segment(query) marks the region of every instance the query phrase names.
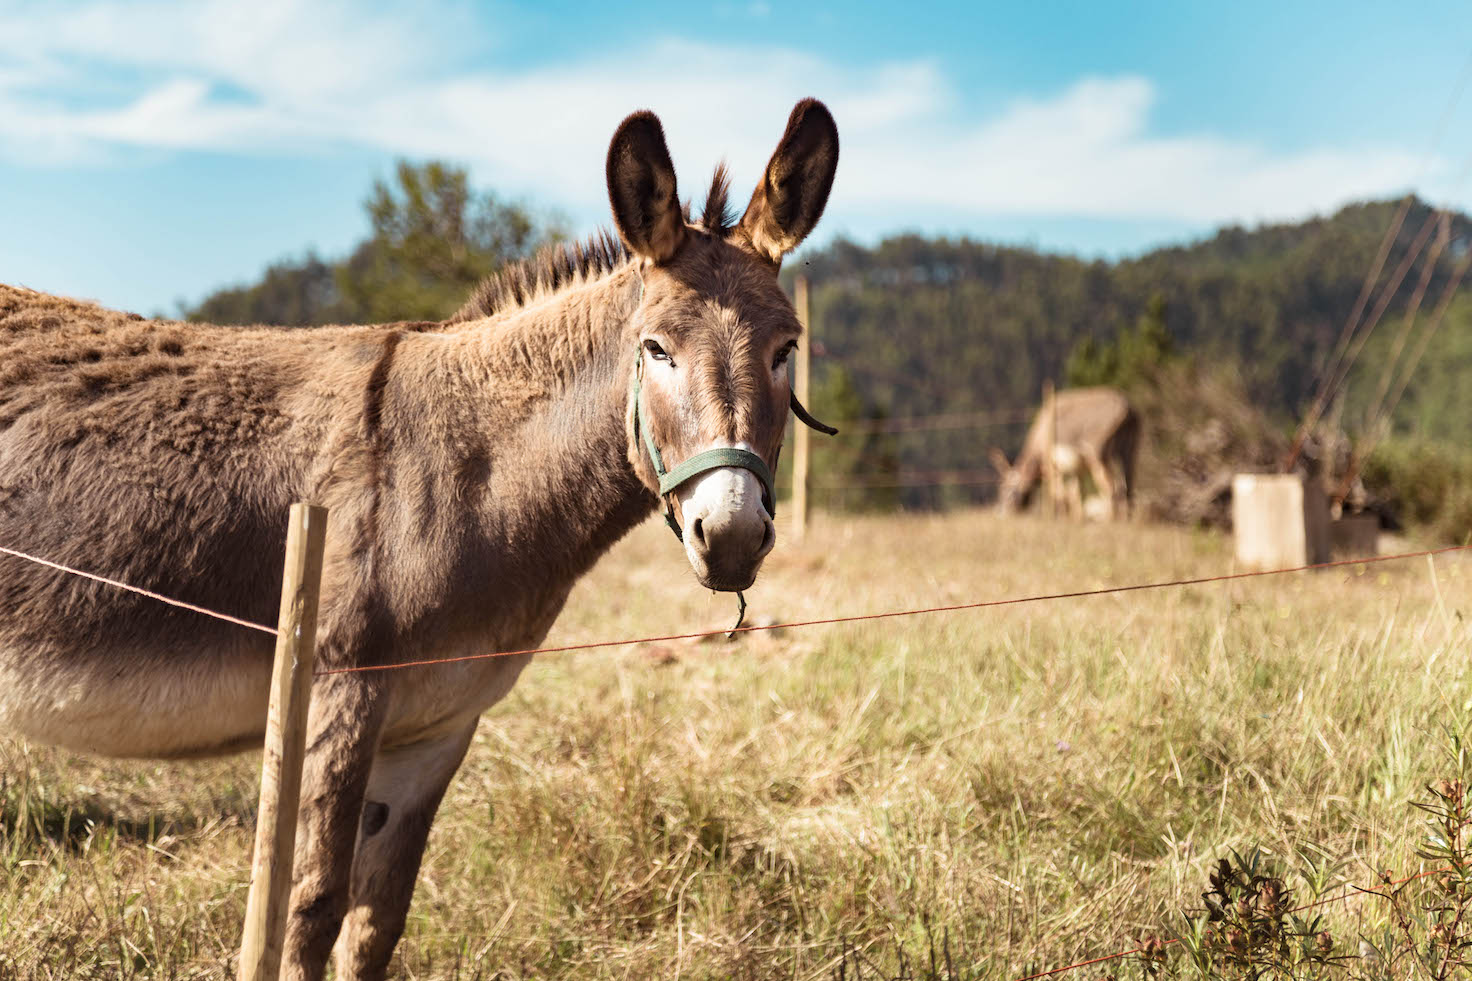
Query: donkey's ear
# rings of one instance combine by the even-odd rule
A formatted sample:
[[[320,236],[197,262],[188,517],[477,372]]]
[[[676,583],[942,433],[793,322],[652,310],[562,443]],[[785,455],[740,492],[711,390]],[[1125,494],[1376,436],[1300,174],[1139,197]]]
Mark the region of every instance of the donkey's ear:
[[[798,102],[790,115],[785,133],[776,149],[741,221],[741,226],[757,251],[777,264],[811,232],[823,213],[835,175],[839,149],[837,128],[831,115],[822,102],[809,98]]]
[[[660,122],[652,112],[642,111],[630,115],[620,124],[611,141],[606,162],[606,177],[614,222],[622,239],[634,254],[662,264],[672,258],[686,239],[686,226],[677,195],[676,177]]]
[[[1001,476],[1005,477],[1011,472],[1012,468],[1006,457],[998,447],[993,447],[989,449],[988,458],[992,465],[998,472]]]

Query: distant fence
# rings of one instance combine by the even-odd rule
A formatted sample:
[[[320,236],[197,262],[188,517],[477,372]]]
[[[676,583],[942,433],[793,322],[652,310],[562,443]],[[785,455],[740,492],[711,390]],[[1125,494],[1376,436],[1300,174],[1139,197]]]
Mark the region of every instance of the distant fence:
[[[833,423],[839,431],[836,438],[840,440],[872,435],[901,436],[929,432],[976,430],[1015,426],[1029,422],[1038,409],[1034,407],[925,415],[884,419],[841,419]],[[917,469],[901,467],[892,471],[860,471],[826,477],[809,462],[808,469],[808,488],[813,489],[870,489],[900,487],[950,486],[989,486],[999,483],[999,474],[992,468],[967,468]],[[783,483],[778,489],[792,490],[794,485]]]
[[[924,431],[977,428],[1018,424],[1028,422],[1037,411],[1036,407],[958,412],[886,419],[861,419],[841,420],[835,424],[840,430],[840,435],[896,434]]]

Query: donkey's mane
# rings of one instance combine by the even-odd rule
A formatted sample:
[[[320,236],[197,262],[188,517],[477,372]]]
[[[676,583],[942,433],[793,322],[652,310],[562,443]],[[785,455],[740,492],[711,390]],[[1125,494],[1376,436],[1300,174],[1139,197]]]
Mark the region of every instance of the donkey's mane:
[[[723,161],[715,169],[702,211],[701,223],[707,232],[718,237],[725,237],[734,228],[735,218],[728,205],[730,185],[729,175],[726,165]]]
[[[540,249],[533,257],[512,262],[483,279],[464,306],[451,318],[451,322],[474,320],[523,306],[537,298],[557,291],[575,282],[597,277],[613,271],[629,261],[630,255],[620,238],[605,230],[600,230],[582,242],[559,243]]]
[[[449,320],[454,323],[478,319],[519,308],[540,297],[548,295],[576,282],[583,282],[615,271],[633,258],[617,235],[603,228],[581,242],[559,243],[541,249],[530,258],[514,261],[482,280],[466,303]],[[708,234],[724,238],[734,228],[735,218],[729,207],[729,174],[723,162],[715,170],[703,207],[700,224]],[[685,205],[686,219],[690,220],[689,202]]]

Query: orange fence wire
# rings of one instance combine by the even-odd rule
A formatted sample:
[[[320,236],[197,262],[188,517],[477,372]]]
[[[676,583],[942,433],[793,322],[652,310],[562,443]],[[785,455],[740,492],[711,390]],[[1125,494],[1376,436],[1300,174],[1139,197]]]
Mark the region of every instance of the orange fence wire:
[[[859,622],[936,613],[962,611],[1202,584],[1354,565],[1364,565],[1470,550],[1472,545],[1461,545],[1392,555],[1346,559],[1279,569],[1256,571],[1082,590],[923,608],[844,616],[766,625],[750,625],[731,629],[711,630],[610,641],[592,642],[377,665],[337,668],[316,672],[317,676],[399,670],[415,667],[450,664],[512,656],[557,653],[628,646],[644,643],[656,643],[762,631]]]
[[[1366,565],[1471,550],[1472,545],[1460,545],[1382,556],[1360,557],[1291,567],[1098,588],[965,603],[761,625],[603,641],[375,665],[336,668],[315,672],[314,676],[385,671],[524,655],[558,653],[711,637],[721,635],[869,621],[920,615],[981,609],[1220,582],[1355,565]],[[148,590],[0,545],[0,553],[143,596],[168,605],[275,636],[278,632],[273,628],[179,600]]]
[[[275,636],[278,632],[275,628],[215,611],[193,604],[168,597],[159,593],[58,563],[0,545],[0,553],[25,560],[39,565],[146,597],[165,604],[236,625]]]

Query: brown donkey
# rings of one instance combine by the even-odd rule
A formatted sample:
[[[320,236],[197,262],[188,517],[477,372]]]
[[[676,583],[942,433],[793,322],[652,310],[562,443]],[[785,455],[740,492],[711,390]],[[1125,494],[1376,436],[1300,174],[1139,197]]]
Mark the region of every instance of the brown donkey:
[[[1035,415],[1017,459],[1010,464],[998,448],[990,451],[991,461],[1000,474],[999,505],[1003,513],[1013,513],[1025,507],[1035,487],[1056,482],[1067,514],[1080,518],[1086,516],[1079,479],[1086,467],[1099,492],[1105,516],[1112,520],[1129,517],[1133,502],[1134,479],[1140,434],[1140,418],[1123,392],[1107,386],[1059,390]]]
[[[21,289],[0,287],[0,543],[250,619],[271,622],[278,599],[288,504],[302,499],[331,507],[319,635],[321,667],[365,666],[537,646],[557,616],[576,579],[664,499],[698,581],[721,591],[749,587],[773,542],[768,467],[775,466],[790,398],[785,362],[801,331],[777,278],[780,260],[811,232],[826,204],[838,157],[837,127],[821,102],[800,102],[742,218],[732,222],[719,170],[698,223],[682,208],[661,125],[651,112],[634,113],[617,128],[607,155],[607,182],[618,236],[548,254],[488,281],[451,322],[309,329],[224,328],[151,321]],[[335,944],[339,978],[382,978],[403,926],[430,824],[483,711],[506,695],[529,659],[519,656],[401,670],[319,676],[313,694],[285,972],[291,978],[320,978]],[[270,638],[0,555],[0,727],[79,751],[120,756],[184,757],[241,751],[262,742],[272,650]]]

